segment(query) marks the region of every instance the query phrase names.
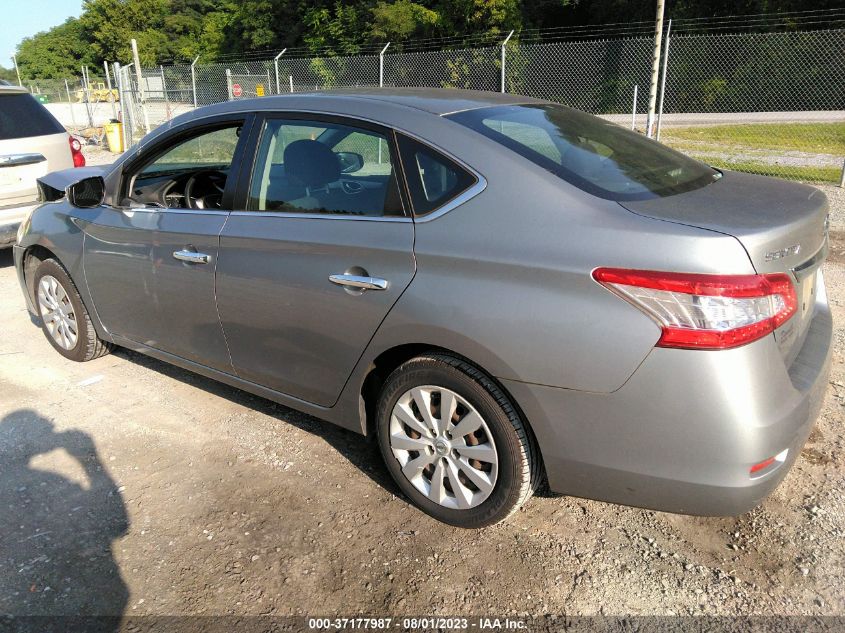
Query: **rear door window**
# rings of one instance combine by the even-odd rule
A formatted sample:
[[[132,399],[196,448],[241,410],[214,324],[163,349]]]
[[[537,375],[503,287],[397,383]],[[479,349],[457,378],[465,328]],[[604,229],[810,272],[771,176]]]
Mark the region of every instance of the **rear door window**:
[[[65,132],[64,128],[49,112],[45,107],[29,94],[22,93],[4,94],[0,93],[0,140],[7,140],[50,135]]]
[[[392,144],[386,135],[378,131],[335,122],[298,119],[268,119],[263,129],[251,181],[247,210],[305,214],[321,214],[376,217],[404,215],[394,162]]]
[[[415,215],[419,216],[427,214],[445,205],[476,183],[476,178],[464,168],[439,152],[415,140],[403,135],[398,135],[399,145]]]

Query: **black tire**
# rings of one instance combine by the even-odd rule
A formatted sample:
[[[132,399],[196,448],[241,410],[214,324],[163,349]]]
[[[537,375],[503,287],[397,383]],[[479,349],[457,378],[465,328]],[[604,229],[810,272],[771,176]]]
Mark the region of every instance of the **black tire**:
[[[442,353],[433,353],[414,358],[402,364],[387,379],[380,394],[377,415],[377,436],[382,455],[390,474],[403,492],[416,506],[437,520],[462,528],[479,528],[495,524],[504,520],[527,502],[541,481],[542,467],[539,453],[532,435],[507,397],[493,381],[475,367],[460,359]],[[402,472],[402,465],[390,448],[390,422],[393,410],[400,398],[411,389],[425,385],[432,385],[453,391],[474,407],[486,423],[494,441],[498,460],[498,475],[490,495],[476,506],[464,509],[448,508],[429,498],[414,486]]]
[[[45,336],[54,349],[67,359],[79,362],[86,362],[109,353],[112,349],[112,345],[98,337],[88,312],[84,305],[77,289],[64,267],[56,259],[46,259],[39,264],[35,271],[32,285],[36,308],[39,312],[42,330]],[[39,285],[42,279],[48,275],[55,279],[64,291],[70,306],[70,312],[75,319],[77,327],[77,339],[73,348],[67,349],[58,344],[49,330],[42,315],[38,297]]]

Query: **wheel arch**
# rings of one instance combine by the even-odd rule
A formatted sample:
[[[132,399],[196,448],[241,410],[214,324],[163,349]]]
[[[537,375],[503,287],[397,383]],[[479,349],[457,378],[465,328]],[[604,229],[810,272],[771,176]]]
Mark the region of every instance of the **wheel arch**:
[[[101,322],[89,293],[83,269],[79,268],[77,272],[81,279],[75,277],[72,269],[57,252],[58,249],[51,249],[39,241],[25,247],[22,263],[24,284],[26,289],[28,304],[35,317],[39,317],[37,308],[34,281],[34,273],[40,263],[48,259],[53,259],[58,262],[76,287],[84,306],[87,310],[97,335],[105,341],[112,342],[112,338]]]
[[[407,343],[394,346],[383,351],[371,361],[360,389],[360,395],[364,406],[361,423],[365,436],[372,439],[376,426],[375,414],[376,415],[378,398],[382,387],[391,373],[402,364],[415,357],[427,354],[442,354],[454,357],[472,366],[487,377],[505,396],[514,408],[538,449],[539,444],[530,422],[519,403],[509,391],[493,374],[478,363],[463,355],[445,347],[422,343]],[[540,467],[545,478],[545,469],[541,456]]]
[[[40,263],[48,259],[54,259],[64,266],[59,257],[52,251],[41,244],[37,243],[25,248],[23,259],[23,275],[28,297],[34,307],[36,302],[34,283],[34,274],[36,269]]]

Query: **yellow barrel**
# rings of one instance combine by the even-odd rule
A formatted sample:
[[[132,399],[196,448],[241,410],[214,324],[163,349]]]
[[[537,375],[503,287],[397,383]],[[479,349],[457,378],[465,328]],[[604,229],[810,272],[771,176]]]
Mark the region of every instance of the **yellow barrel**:
[[[113,122],[104,124],[104,130],[107,141],[109,151],[116,153],[122,153],[124,150],[123,144],[122,123],[118,122]]]

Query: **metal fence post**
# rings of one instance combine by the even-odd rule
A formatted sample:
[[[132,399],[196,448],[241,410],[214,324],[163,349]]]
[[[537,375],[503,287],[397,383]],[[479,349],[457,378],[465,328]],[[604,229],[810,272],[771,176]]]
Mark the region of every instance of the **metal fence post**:
[[[163,70],[163,65],[160,65],[160,76],[162,84],[162,93],[165,104],[166,117],[168,121],[172,119],[169,99],[167,93],[164,71]]]
[[[132,118],[129,106],[127,102],[127,96],[123,79],[123,75],[121,67],[119,63],[115,62],[113,68],[117,86],[119,100],[121,104],[120,113],[120,118],[122,125],[123,145],[125,150],[131,146],[132,138]]]
[[[379,54],[379,87],[383,87],[384,83],[384,55],[386,51],[390,45],[389,41],[383,48]]]
[[[109,66],[107,61],[103,61],[108,91],[108,98],[111,104],[112,114],[112,119],[117,119],[117,114],[114,97],[112,89],[111,75],[109,71]]]
[[[197,107],[196,81],[195,70],[195,66],[200,56],[198,55],[193,61],[190,66],[191,77],[193,98],[193,105],[196,110]]]
[[[290,92],[293,93],[294,91],[293,79],[292,75],[289,75]]]
[[[76,123],[75,116],[68,83],[67,79],[65,79],[65,83],[68,99],[69,106],[71,117],[73,127],[76,128],[77,124]]]
[[[667,73],[670,37],[672,21],[670,18],[667,29],[665,45],[661,83],[659,104],[657,116],[657,121],[656,140],[660,140],[662,114],[665,95],[666,77]]]
[[[83,92],[87,115],[88,117],[89,127],[94,127],[93,118],[93,114],[90,102],[90,85],[88,80],[87,67],[83,65],[81,69],[83,80]]]
[[[279,54],[275,56],[274,61],[275,74],[276,86],[276,94],[280,94],[281,90],[280,91],[279,70],[278,61],[281,56],[286,52],[287,48],[284,48]]]
[[[150,129],[149,119],[146,107],[145,98],[145,94],[143,86],[143,78],[141,68],[136,38],[131,40],[131,45],[137,79],[137,86],[141,108],[144,119],[145,131],[149,134],[151,127]]]
[[[841,188],[845,188],[845,160],[843,160],[843,164],[841,176],[839,186]]]
[[[501,93],[506,93],[506,73],[505,69],[506,63],[506,47],[514,32],[512,29],[501,45]]]
[[[232,88],[231,71],[228,67],[225,71],[227,86],[227,93],[229,101],[233,100]]]
[[[637,83],[634,85],[633,96],[632,114],[631,125],[631,130],[635,130],[636,118],[637,107],[638,87]]]

